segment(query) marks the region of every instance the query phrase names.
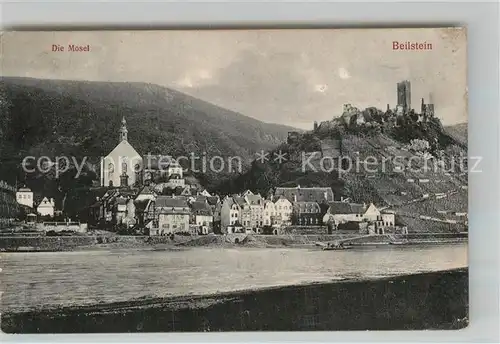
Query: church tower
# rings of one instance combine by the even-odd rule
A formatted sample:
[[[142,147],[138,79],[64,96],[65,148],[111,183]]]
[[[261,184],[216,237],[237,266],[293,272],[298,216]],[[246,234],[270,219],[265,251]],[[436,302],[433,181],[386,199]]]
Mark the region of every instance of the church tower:
[[[107,187],[131,186],[141,181],[142,177],[142,171],[143,159],[128,141],[128,132],[125,118],[123,117],[121,122],[121,126],[119,130],[119,141],[115,148],[105,157],[101,161],[101,185]]]
[[[122,119],[122,124],[120,130],[120,138],[119,142],[123,141],[127,141],[128,139],[127,134],[128,136],[128,131],[126,127],[126,121],[124,117]]]

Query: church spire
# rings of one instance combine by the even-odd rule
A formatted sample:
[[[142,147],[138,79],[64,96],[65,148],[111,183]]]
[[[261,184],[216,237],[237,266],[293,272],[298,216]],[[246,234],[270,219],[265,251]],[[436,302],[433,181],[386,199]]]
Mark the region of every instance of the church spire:
[[[128,131],[126,127],[126,121],[124,116],[121,123],[122,123],[120,130],[120,142],[122,141],[126,141],[128,140],[127,133],[128,135]]]

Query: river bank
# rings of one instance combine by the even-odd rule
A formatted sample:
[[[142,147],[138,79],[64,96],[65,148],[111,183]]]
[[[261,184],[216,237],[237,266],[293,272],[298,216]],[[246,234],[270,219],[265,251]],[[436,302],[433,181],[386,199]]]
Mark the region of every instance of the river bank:
[[[133,332],[253,331],[322,330],[399,330],[422,329],[458,329],[468,325],[468,268],[384,278],[373,280],[354,279],[332,282],[326,282],[238,291],[198,296],[185,296],[161,298],[147,298],[124,302],[34,310],[26,312],[3,313],[2,318],[2,330],[8,333],[76,333]]]
[[[242,234],[195,236],[175,236],[173,240],[169,236],[155,237],[144,236],[92,235],[58,236],[0,236],[0,252],[50,252],[107,249],[179,249],[193,247],[259,247],[263,248],[302,247],[311,247],[320,242],[336,241],[341,240],[353,245],[370,245],[403,244],[407,245],[430,244],[441,244],[467,242],[467,233],[420,233],[385,235],[373,235],[360,237],[358,233],[352,234],[339,233],[328,235],[264,235]]]

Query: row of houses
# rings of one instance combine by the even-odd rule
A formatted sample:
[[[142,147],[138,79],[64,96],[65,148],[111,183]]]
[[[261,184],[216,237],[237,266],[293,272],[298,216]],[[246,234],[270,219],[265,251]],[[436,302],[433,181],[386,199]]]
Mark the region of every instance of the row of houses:
[[[363,222],[371,225],[374,232],[383,233],[386,229],[395,227],[395,214],[388,212],[380,211],[373,203],[365,204],[349,203],[344,200],[335,201],[332,189],[324,187],[303,188],[299,187],[279,187],[265,199],[258,194],[247,191],[241,195],[226,196],[222,201],[220,214],[222,230],[227,233],[250,231],[261,233],[266,227],[277,228],[288,226],[327,226],[333,231],[348,223],[359,223]],[[279,229],[272,229],[274,233],[278,233]]]
[[[92,224],[107,228],[111,227],[136,228],[152,235],[165,235],[173,233],[207,234],[213,231],[213,223],[217,213],[217,206],[220,202],[218,196],[213,196],[205,191],[193,196],[171,195],[172,196],[159,195],[149,186],[145,186],[137,193],[130,189],[110,189],[90,207],[90,217]]]
[[[34,216],[38,215],[44,217],[54,217],[57,211],[56,210],[55,202],[53,198],[44,197],[40,200],[36,201],[33,191],[29,188],[23,187],[16,191],[16,197],[17,203],[25,207],[28,213]]]
[[[157,195],[151,187],[145,185],[137,194],[128,189],[110,189],[91,208],[91,217],[95,224],[107,226],[120,226],[144,230],[151,235],[168,235],[174,233],[183,233],[196,234],[249,232],[262,233],[266,228],[278,233],[276,229],[288,226],[328,226],[333,230],[346,223],[367,222],[376,227],[377,232],[383,232],[384,228],[395,227],[394,214],[378,210],[374,204],[359,204],[342,201],[335,201],[332,188],[318,187],[309,188],[293,187],[278,187],[266,197],[248,190],[240,194],[228,195],[222,198],[204,191],[192,196],[173,195],[169,196]]]

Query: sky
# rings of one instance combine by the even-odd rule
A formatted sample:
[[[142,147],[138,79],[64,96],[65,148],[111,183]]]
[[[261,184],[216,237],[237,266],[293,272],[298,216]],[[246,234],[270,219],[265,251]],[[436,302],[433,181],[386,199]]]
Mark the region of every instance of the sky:
[[[410,80],[412,90],[412,107],[419,111],[422,96],[427,103],[432,96],[436,114],[446,125],[467,122],[466,49],[467,42],[465,29],[453,28],[419,28],[415,29],[342,29],[262,30],[110,31],[4,32],[1,37],[1,75],[53,79],[101,81],[143,82],[152,83],[174,89],[263,121],[290,125],[305,129],[312,128],[314,121],[325,121],[341,115],[343,104],[348,102],[359,108],[374,106],[385,110],[388,103],[393,109],[397,103],[396,85],[399,81]],[[432,50],[393,50],[393,41],[432,44]],[[68,52],[68,44],[90,46],[89,52]],[[52,52],[52,45],[64,46],[65,52]]]

